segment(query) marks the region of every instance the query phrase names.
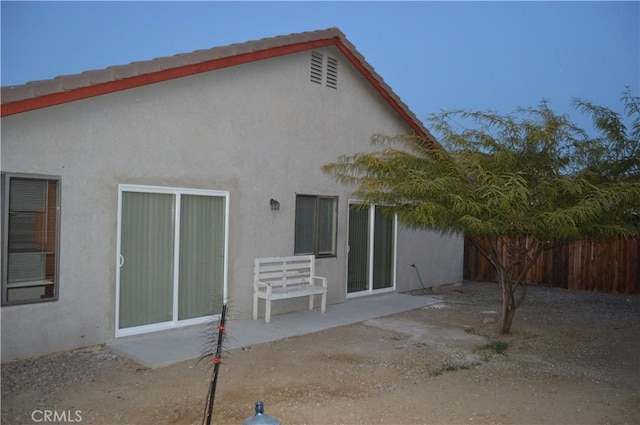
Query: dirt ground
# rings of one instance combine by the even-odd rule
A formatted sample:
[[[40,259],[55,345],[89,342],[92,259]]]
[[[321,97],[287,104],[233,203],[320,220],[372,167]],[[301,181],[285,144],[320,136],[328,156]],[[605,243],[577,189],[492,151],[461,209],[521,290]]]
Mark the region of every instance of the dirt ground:
[[[215,397],[214,424],[240,424],[253,414],[254,401],[264,401],[266,413],[286,424],[640,424],[640,299],[639,295],[601,294],[535,287],[530,289],[525,303],[518,309],[510,336],[497,336],[499,295],[495,284],[467,283],[442,287],[435,296],[443,301],[434,306],[303,336],[227,352],[221,368]],[[53,356],[2,364],[2,424],[45,423],[45,414],[64,423],[111,424],[201,424],[212,367],[211,361],[190,361],[160,369],[145,369],[98,346]]]

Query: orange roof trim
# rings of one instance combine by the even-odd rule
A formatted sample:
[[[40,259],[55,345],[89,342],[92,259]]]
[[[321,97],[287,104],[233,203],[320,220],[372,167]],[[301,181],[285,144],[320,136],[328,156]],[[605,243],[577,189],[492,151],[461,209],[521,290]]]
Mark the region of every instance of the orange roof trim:
[[[325,30],[306,32],[269,38],[241,43],[146,61],[134,62],[128,65],[114,66],[101,70],[87,71],[80,74],[61,76],[50,80],[36,81],[22,85],[2,87],[0,116],[7,116],[128,89],[223,68],[332,45],[336,46],[400,115],[414,131],[433,147],[437,144],[434,138],[419,120],[366,61],[338,28],[332,28]]]

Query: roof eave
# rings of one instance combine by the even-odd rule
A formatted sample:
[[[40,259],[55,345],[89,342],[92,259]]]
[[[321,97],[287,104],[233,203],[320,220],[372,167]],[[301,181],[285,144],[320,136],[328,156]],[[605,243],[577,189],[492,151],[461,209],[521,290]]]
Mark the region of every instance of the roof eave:
[[[68,90],[20,100],[2,104],[0,112],[1,117],[27,112],[33,110],[57,105],[137,87],[161,82],[224,68],[311,49],[336,44],[336,39],[324,39],[272,48],[229,56],[193,64],[176,67],[101,83],[89,85]]]
[[[415,133],[420,137],[432,148],[437,148],[439,144],[422,123],[399,98],[358,52],[338,28],[311,33],[304,33],[307,37],[298,42],[278,45],[265,45],[264,48],[253,49],[195,63],[179,65],[160,70],[127,76],[128,68],[121,70],[114,66],[107,70],[90,71],[81,75],[86,75],[86,85],[2,103],[0,110],[0,117],[8,116],[120,91],[224,68],[328,46],[335,45],[403,119]],[[56,79],[39,82],[46,88],[51,83],[60,83],[60,80],[69,77],[59,77]],[[120,78],[107,78],[103,74],[109,70],[113,76],[118,73]],[[140,65],[152,66],[154,61],[140,62]],[[34,83],[16,87],[23,90]],[[277,37],[271,40],[277,41]]]
[[[419,137],[423,139],[432,149],[440,147],[434,137],[430,133],[422,123],[409,109],[393,92],[374,71],[369,69],[366,62],[360,60],[354,53],[353,49],[341,42],[336,44],[341,51],[369,82],[405,121]]]

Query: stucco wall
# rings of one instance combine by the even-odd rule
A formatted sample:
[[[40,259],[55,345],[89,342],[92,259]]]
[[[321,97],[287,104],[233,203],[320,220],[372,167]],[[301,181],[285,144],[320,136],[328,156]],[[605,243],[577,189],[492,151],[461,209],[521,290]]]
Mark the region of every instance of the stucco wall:
[[[228,276],[229,294],[235,313],[245,318],[251,315],[252,265],[254,257],[293,255],[295,201],[296,193],[339,196],[338,249],[336,258],[318,259],[317,272],[329,278],[329,304],[345,301],[346,233],[350,189],[336,184],[320,171],[320,165],[337,160],[338,155],[370,149],[369,140],[372,133],[395,134],[408,131],[406,126],[373,88],[332,47],[322,51],[340,59],[337,91],[309,82],[309,52],[269,59],[2,118],[2,171],[60,176],[61,180],[61,217],[58,302],[2,307],[2,360],[102,343],[114,337],[118,183],[230,191]],[[430,281],[453,282],[462,276],[462,240],[401,231],[398,238],[398,289],[406,290],[418,284],[406,268],[413,263],[426,270],[437,263],[439,273],[428,274]],[[296,303],[274,303],[274,313],[300,307]],[[280,211],[270,210],[270,198],[280,201]],[[427,248],[436,242],[437,249]]]
[[[422,285],[428,288],[434,285],[438,285],[461,282],[463,278],[463,272],[464,238],[458,235],[444,234],[438,231],[427,230],[423,231],[411,231],[401,226],[401,230],[399,230],[397,260],[397,291],[404,292],[416,289],[422,289]]]

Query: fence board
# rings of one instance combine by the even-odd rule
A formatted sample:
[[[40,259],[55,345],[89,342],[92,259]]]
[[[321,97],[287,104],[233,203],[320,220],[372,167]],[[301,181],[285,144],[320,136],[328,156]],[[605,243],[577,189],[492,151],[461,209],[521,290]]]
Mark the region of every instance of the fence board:
[[[625,293],[640,293],[640,237],[601,242],[590,240],[584,240],[566,243],[545,251],[527,274],[526,283],[534,285],[545,285],[578,290]],[[496,273],[491,264],[467,238],[464,250],[464,279],[496,281]],[[506,259],[506,250],[502,249],[502,257]]]

